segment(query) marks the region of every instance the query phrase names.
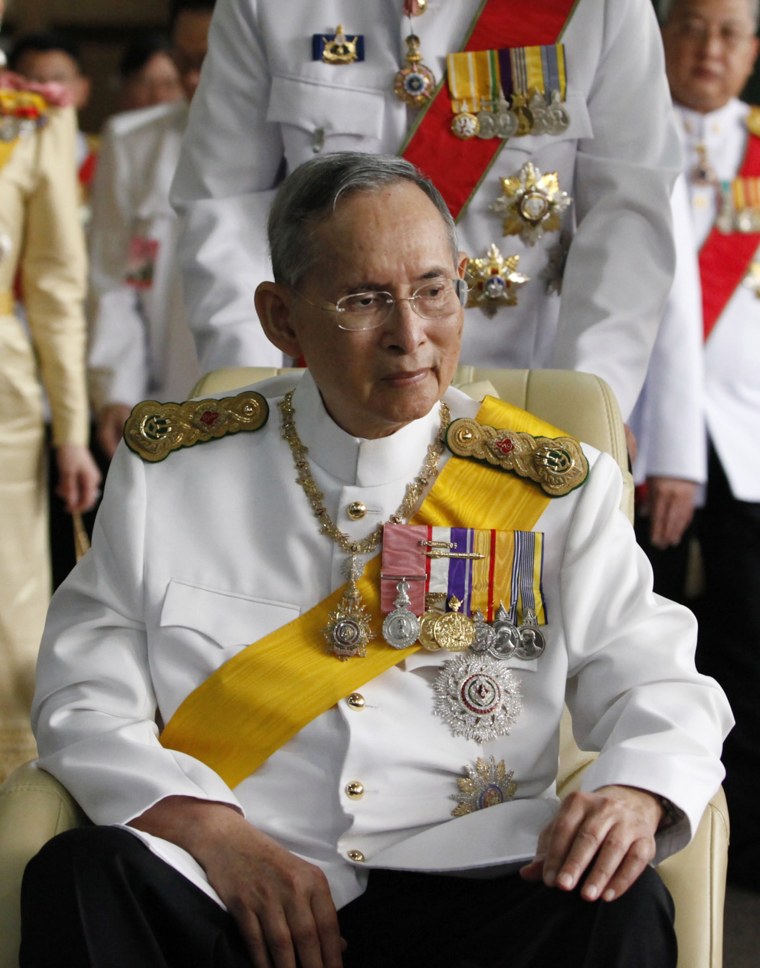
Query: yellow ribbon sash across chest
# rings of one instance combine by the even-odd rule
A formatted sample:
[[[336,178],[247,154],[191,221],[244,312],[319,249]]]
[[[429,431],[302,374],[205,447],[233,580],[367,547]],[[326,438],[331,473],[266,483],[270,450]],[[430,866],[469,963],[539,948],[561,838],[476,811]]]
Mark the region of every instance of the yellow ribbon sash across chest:
[[[380,637],[369,644],[366,657],[341,663],[326,649],[322,632],[328,616],[341,599],[344,588],[340,588],[301,616],[257,641],[227,661],[185,699],[160,735],[163,746],[186,753],[209,765],[233,788],[311,721],[353,691],[418,650],[419,644],[403,650],[390,649]],[[552,498],[533,482],[478,461],[451,457],[413,520],[413,524],[530,531]],[[540,437],[556,437],[562,431],[513,406],[487,396],[477,416],[477,421]],[[373,615],[380,615],[380,556],[369,561],[359,584],[364,604]]]

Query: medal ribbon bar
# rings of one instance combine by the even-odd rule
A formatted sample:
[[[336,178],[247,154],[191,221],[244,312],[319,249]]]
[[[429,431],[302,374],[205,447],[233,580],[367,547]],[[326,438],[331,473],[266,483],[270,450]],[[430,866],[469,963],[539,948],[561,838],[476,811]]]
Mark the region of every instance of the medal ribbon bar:
[[[502,147],[501,139],[470,139],[462,142],[451,136],[451,107],[448,86],[442,84],[429,106],[421,115],[401,152],[402,156],[417,166],[433,180],[443,195],[455,219],[460,217],[477,187]],[[552,45],[557,43],[575,5],[576,0],[535,0],[530,4],[515,0],[484,0],[462,47],[463,51],[474,51],[520,47],[528,45]]]
[[[471,615],[480,610],[488,621],[492,621],[501,601],[515,606],[517,614],[523,618],[529,609],[534,612],[540,625],[545,623],[545,607],[541,585],[543,560],[543,533],[389,524],[384,527],[381,572],[381,612],[386,615],[393,610],[399,581],[402,577],[409,582],[410,609],[420,617],[426,609],[425,598],[427,594],[439,594],[447,600],[453,596],[462,602],[462,614]],[[450,544],[449,556],[443,548],[437,548],[435,556],[430,558],[428,542]]]

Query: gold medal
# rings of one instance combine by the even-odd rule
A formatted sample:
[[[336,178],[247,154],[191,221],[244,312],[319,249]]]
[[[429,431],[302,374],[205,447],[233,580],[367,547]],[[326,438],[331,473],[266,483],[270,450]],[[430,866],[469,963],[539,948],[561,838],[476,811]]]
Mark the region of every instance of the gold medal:
[[[407,46],[406,65],[397,72],[394,81],[394,92],[398,98],[413,107],[421,107],[431,99],[436,83],[433,73],[422,61],[420,50],[420,39],[414,34],[410,34],[405,41]]]
[[[462,604],[456,596],[452,596],[448,603],[451,610],[439,616],[432,628],[432,636],[441,649],[452,652],[462,652],[467,651],[475,640],[475,629],[471,619],[459,611]]]
[[[462,140],[468,140],[473,137],[477,136],[480,130],[480,124],[477,116],[469,111],[464,110],[455,115],[451,123],[451,129],[453,134]]]

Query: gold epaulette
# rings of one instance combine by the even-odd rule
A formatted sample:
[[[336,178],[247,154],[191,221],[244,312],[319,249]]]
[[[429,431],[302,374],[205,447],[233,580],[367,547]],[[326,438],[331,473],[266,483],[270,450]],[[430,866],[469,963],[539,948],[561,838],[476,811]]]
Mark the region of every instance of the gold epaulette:
[[[752,105],[746,119],[746,126],[748,131],[753,135],[760,137],[760,106]]]
[[[535,482],[549,497],[561,497],[583,484],[588,474],[588,461],[579,443],[575,438],[566,436],[551,438],[497,428],[483,424],[472,418],[460,418],[450,424],[446,437],[447,446],[455,456],[479,461]]]
[[[124,427],[124,438],[128,447],[144,460],[151,462],[160,462],[174,451],[243,431],[257,431],[266,424],[269,414],[268,403],[262,395],[253,391],[245,391],[232,397],[214,398],[180,403],[161,403],[151,400],[142,402],[134,407]]]

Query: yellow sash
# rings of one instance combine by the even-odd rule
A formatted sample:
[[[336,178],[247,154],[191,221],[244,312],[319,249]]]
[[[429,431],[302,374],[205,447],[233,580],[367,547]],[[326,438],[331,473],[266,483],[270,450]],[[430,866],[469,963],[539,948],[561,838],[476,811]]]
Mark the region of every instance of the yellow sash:
[[[0,315],[9,315],[13,314],[15,306],[14,294],[9,291],[0,291]]]
[[[340,662],[327,650],[322,633],[328,616],[342,598],[343,588],[339,588],[315,607],[236,654],[187,697],[166,726],[160,738],[165,747],[186,753],[209,765],[231,787],[235,787],[302,728],[341,699],[419,649],[418,645],[400,651],[391,648],[379,638],[368,645],[366,658]],[[414,519],[414,523],[500,530],[531,530],[551,499],[529,481],[476,462],[451,457]],[[482,423],[543,436],[559,436],[563,432],[516,407],[487,396],[476,418]],[[369,561],[359,585],[367,610],[379,616],[380,556]]]

